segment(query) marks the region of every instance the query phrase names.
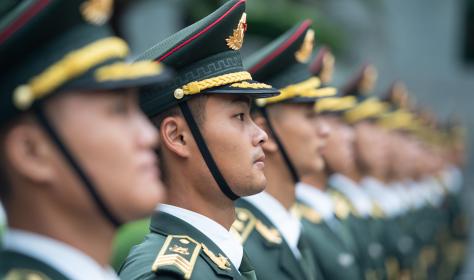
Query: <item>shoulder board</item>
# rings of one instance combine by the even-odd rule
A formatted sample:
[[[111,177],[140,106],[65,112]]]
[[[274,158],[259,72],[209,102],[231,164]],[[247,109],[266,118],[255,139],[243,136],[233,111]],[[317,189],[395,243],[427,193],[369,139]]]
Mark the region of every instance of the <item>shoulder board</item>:
[[[239,240],[241,244],[244,244],[250,234],[254,230],[256,223],[257,219],[255,217],[250,211],[244,208],[236,208],[236,218],[231,227],[230,232]]]
[[[28,269],[23,269],[16,268],[9,270],[7,274],[1,279],[8,280],[49,280],[52,279],[48,277],[41,272],[39,271]]]
[[[322,217],[319,212],[308,206],[301,203],[294,203],[296,204],[292,207],[291,211],[294,215],[300,219],[304,218],[305,219],[311,222],[311,223],[318,224],[322,221]]]
[[[257,219],[255,227],[258,233],[266,240],[271,243],[275,244],[279,244],[282,242],[282,238],[279,232],[276,228],[266,226],[262,221],[258,220]]]
[[[183,235],[169,235],[166,239],[161,249],[152,266],[152,271],[157,274],[164,272],[181,275],[185,279],[190,279],[198,256],[203,246],[190,237]]]
[[[342,195],[338,192],[334,191],[329,192],[329,193],[334,203],[334,211],[337,217],[342,220],[346,219],[351,213],[353,210],[352,204],[347,200],[347,198]]]
[[[382,208],[378,202],[374,201],[372,203],[372,213],[371,213],[373,218],[384,218],[385,216],[385,214]]]

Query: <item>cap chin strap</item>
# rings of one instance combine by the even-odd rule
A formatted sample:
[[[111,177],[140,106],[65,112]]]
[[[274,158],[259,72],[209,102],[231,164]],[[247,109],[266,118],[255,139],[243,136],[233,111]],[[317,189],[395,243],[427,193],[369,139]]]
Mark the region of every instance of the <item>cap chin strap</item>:
[[[102,214],[104,218],[110,222],[115,228],[119,227],[122,223],[117,219],[107,207],[105,202],[101,198],[97,191],[97,189],[73,156],[58,134],[50,123],[42,107],[42,103],[33,110],[37,119],[44,130],[62,154],[64,158],[69,165],[79,178],[83,185],[87,191],[97,207]]]
[[[300,178],[295,167],[291,161],[280,139],[276,133],[269,118],[268,113],[265,107],[259,107],[260,111],[265,119],[267,123],[268,128],[274,139],[277,145],[285,163],[295,184],[299,182],[300,182]]]
[[[207,166],[220,189],[230,200],[235,200],[239,198],[239,196],[233,192],[225,180],[218,168],[216,163],[213,158],[211,154],[201,133],[197,124],[187,103],[188,102],[180,102],[179,106],[194,138],[196,142],[202,156]]]

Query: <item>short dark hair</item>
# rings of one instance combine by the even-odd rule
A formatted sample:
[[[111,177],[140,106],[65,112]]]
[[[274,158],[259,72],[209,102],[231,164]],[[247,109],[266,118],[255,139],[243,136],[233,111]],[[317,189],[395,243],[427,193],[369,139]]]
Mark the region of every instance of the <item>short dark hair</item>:
[[[208,96],[204,95],[200,95],[195,97],[188,101],[187,101],[189,106],[197,125],[201,127],[205,120],[205,109]],[[153,125],[159,130],[162,122],[165,118],[173,116],[183,116],[178,106],[174,107],[169,109],[151,118]],[[167,182],[169,174],[167,167],[166,162],[164,162],[163,157],[159,156],[162,179],[165,182]],[[158,155],[160,155],[162,146],[157,150]]]

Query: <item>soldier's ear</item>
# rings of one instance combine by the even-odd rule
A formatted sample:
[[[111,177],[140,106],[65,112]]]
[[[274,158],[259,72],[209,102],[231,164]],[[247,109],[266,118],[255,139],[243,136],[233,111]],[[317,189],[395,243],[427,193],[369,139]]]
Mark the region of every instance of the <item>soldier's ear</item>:
[[[253,116],[254,121],[261,129],[265,131],[268,136],[268,140],[263,143],[262,147],[265,153],[269,153],[267,154],[273,153],[278,151],[278,147],[274,140],[273,136],[271,132],[268,127],[266,119],[262,116],[258,114]]]
[[[183,117],[179,116],[170,116],[163,119],[160,125],[159,131],[160,135],[161,145],[174,154],[179,157],[188,158],[191,154],[191,142],[193,144],[192,135]]]
[[[5,134],[4,138],[5,150],[5,159],[9,166],[17,174],[25,180],[31,181],[35,183],[47,183],[53,181],[55,176],[54,159],[57,153],[51,142],[39,126],[31,119],[26,118],[21,120],[10,128]]]

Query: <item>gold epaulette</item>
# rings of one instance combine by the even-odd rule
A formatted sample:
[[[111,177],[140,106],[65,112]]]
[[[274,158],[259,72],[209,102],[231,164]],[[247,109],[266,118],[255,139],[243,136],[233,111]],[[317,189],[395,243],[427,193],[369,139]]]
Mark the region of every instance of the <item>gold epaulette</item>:
[[[304,218],[305,219],[311,222],[311,223],[318,224],[322,221],[322,217],[321,214],[312,208],[301,203],[295,203],[293,207],[292,206],[291,211],[294,215],[300,219]]]
[[[378,202],[374,201],[372,201],[372,213],[371,213],[373,218],[379,218],[377,219],[384,218],[386,216],[385,213]]]
[[[52,279],[48,277],[41,272],[39,271],[28,269],[20,269],[14,268],[9,271],[3,279],[8,280],[49,280]]]
[[[248,210],[244,208],[236,208],[236,218],[231,227],[230,232],[239,240],[241,244],[244,244],[248,237],[255,227],[257,220],[253,214]]]
[[[337,217],[342,220],[346,219],[351,213],[356,214],[355,210],[353,208],[351,203],[343,195],[336,191],[330,191],[329,193],[334,203],[334,211]]]
[[[203,245],[197,242],[189,236],[181,235],[169,235],[166,239],[161,249],[152,266],[152,271],[156,273],[160,271],[167,271],[182,275],[183,279],[190,279],[199,254]]]

